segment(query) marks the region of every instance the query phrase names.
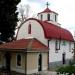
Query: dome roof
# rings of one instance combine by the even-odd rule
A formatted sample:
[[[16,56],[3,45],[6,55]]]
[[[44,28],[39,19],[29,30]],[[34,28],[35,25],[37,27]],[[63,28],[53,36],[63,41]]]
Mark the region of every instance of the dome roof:
[[[24,23],[27,21],[32,20],[39,22],[42,27],[44,31],[45,38],[50,39],[58,39],[70,41],[74,41],[72,34],[67,30],[58,26],[55,25],[46,21],[42,21],[37,19],[32,18],[28,18],[30,19],[27,19]],[[21,27],[23,24],[19,27],[21,28]],[[18,31],[19,33],[19,30]],[[17,33],[17,35],[18,35],[18,34]]]

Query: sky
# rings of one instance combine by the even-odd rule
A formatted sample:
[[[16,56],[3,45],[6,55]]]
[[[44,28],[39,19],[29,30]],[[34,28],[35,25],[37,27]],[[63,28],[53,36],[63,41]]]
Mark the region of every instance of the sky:
[[[58,23],[62,24],[61,25],[61,27],[68,29],[74,36],[75,28],[75,0],[21,0],[20,4],[24,5],[29,4],[31,12],[30,15],[36,14],[42,11],[46,8],[46,2],[48,2],[50,4],[49,7],[51,10],[56,12],[57,14],[58,12]]]

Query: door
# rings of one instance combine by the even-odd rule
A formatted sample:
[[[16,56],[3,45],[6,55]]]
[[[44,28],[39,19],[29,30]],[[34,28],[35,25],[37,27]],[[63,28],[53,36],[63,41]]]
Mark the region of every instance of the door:
[[[65,64],[66,64],[66,54],[64,52],[62,55],[62,63]]]
[[[11,58],[10,53],[6,52],[5,55],[5,66],[8,71],[10,71],[10,62]]]
[[[42,71],[42,54],[39,54],[38,59],[38,71]]]

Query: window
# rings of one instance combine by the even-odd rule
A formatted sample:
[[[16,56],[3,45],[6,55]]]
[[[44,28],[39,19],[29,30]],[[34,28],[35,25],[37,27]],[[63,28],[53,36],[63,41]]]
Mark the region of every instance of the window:
[[[65,64],[66,64],[66,54],[64,52],[62,55],[62,63]]]
[[[19,53],[17,56],[17,66],[21,66],[21,55]]]
[[[31,34],[31,24],[29,24],[28,29],[28,34]]]
[[[42,21],[43,16],[41,13],[41,19]]]
[[[57,53],[59,49],[60,51],[60,40],[56,40],[55,43],[55,47],[57,49],[55,49]]]
[[[47,14],[47,18],[49,22],[50,20],[50,14]]]
[[[55,23],[57,21],[57,17],[55,13]]]
[[[69,42],[69,52],[71,52],[71,42]]]

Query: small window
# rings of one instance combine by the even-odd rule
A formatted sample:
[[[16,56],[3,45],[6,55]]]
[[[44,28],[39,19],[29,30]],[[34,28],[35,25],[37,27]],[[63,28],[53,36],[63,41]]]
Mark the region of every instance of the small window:
[[[28,34],[31,34],[31,24],[29,24],[28,29]]]
[[[50,20],[50,14],[47,14],[47,18],[49,22]]]
[[[41,13],[41,19],[42,21],[43,16]]]
[[[69,52],[71,52],[71,42],[69,42]]]
[[[55,23],[57,20],[57,15],[55,13]]]
[[[54,52],[58,52],[59,49],[60,51],[60,40],[56,40],[55,45],[56,50],[55,48],[56,51]]]
[[[17,66],[21,66],[21,55],[19,53],[17,56]]]

